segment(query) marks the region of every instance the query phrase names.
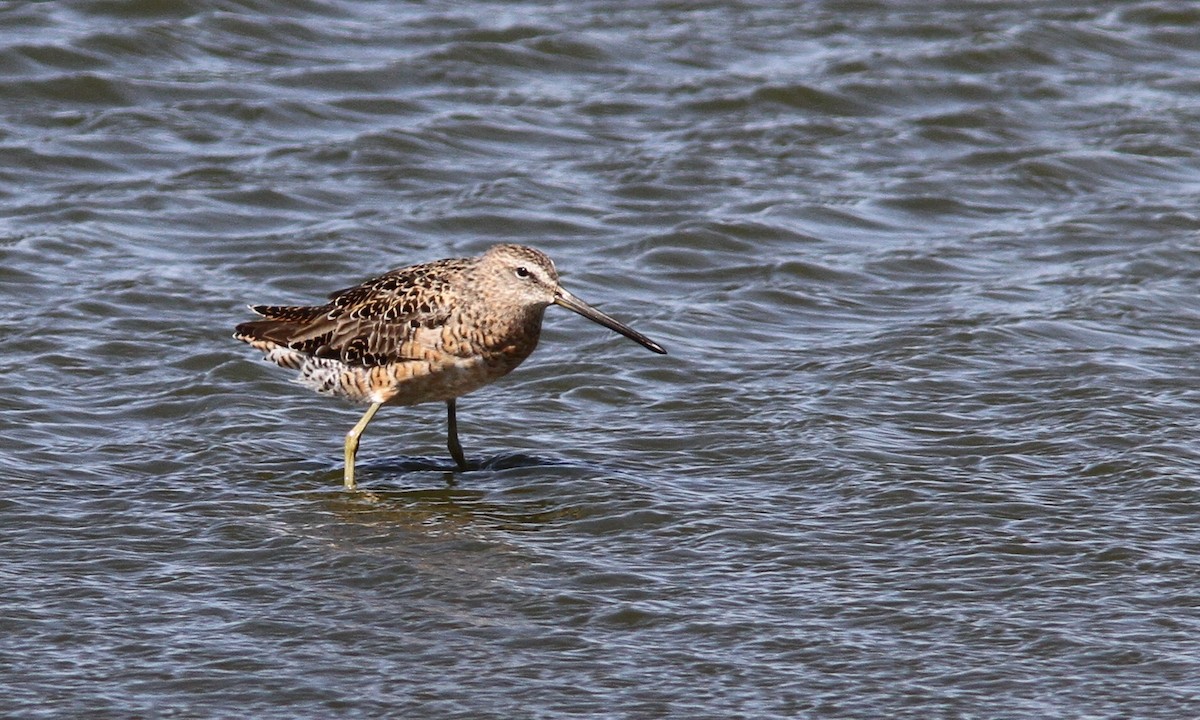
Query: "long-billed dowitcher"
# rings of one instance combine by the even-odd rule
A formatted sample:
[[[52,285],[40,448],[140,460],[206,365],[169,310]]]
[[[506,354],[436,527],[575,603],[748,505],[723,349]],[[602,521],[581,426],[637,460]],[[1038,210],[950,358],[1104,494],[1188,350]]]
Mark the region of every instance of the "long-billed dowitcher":
[[[554,263],[538,249],[502,243],[473,258],[452,258],[396,269],[352,287],[332,293],[327,304],[319,306],[254,306],[250,308],[265,319],[238,324],[234,337],[265,353],[265,359],[299,372],[298,382],[322,393],[370,404],[364,415],[345,437],[345,488],[355,489],[354,462],[361,435],[382,404],[410,405],[444,400],[448,414],[447,446],[459,470],[468,468],[457,434],[456,399],[496,380],[517,367],[537,346],[545,308],[558,304],[623,335],[660,354],[667,353],[660,345],[579,299],[560,286]]]

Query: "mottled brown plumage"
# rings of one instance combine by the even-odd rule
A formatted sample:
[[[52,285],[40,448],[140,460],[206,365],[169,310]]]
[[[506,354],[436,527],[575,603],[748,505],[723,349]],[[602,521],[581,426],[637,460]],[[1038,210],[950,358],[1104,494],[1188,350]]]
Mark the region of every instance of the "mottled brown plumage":
[[[252,306],[263,319],[238,324],[234,337],[264,352],[267,360],[299,372],[299,381],[319,392],[371,404],[359,424],[346,436],[346,487],[354,488],[353,462],[360,434],[381,405],[446,401],[449,419],[448,447],[460,470],[467,467],[456,434],[455,399],[494,381],[519,365],[536,347],[546,306],[560,304],[628,337],[657,353],[666,353],[658,344],[579,300],[559,286],[554,264],[541,251],[518,245],[495,245],[480,257],[445,259],[395,270],[329,295],[329,302],[321,306]]]

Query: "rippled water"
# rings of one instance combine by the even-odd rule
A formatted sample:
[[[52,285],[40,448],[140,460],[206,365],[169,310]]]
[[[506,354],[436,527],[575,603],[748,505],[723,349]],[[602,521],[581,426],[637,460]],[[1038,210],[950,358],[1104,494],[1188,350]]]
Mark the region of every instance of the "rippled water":
[[[0,194],[0,474],[0,715],[15,717],[533,717],[1182,718],[1200,715],[1200,600],[1196,358],[1200,334],[1200,9],[1187,2],[841,2],[329,3],[80,1],[0,5]],[[309,394],[228,336],[250,302],[304,303],[393,266],[481,251],[496,240],[530,243],[555,257],[566,286],[669,347],[660,358],[571,314],[551,309],[540,351],[509,378],[460,402],[460,435],[481,470],[448,476],[441,406],[385,409],[360,449],[360,494],[341,491],[341,440],[360,410]]]

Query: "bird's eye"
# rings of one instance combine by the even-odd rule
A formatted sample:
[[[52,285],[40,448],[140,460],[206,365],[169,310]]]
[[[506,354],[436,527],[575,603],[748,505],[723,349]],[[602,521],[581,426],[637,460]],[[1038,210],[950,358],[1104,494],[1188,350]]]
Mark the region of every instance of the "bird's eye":
[[[515,269],[515,274],[520,278],[527,278],[531,277],[531,273],[525,266],[520,266]]]

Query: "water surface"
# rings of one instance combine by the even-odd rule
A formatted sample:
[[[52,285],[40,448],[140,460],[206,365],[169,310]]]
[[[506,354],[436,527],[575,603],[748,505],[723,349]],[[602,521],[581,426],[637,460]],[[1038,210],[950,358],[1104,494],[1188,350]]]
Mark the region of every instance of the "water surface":
[[[0,598],[0,714],[13,717],[232,717],[1184,718],[1200,714],[1197,374],[1200,310],[1199,12],[1190,3],[1138,2],[483,3],[77,2],[0,5],[0,198]],[[567,287],[668,347],[662,358],[571,314],[550,309],[540,351],[506,380],[460,401],[460,436],[478,471],[448,476],[441,406],[385,409],[366,433],[359,457],[362,494],[341,491],[341,439],[361,411],[308,393],[228,336],[250,303],[307,303],[393,266],[480,252],[496,241],[532,244],[554,257]]]

